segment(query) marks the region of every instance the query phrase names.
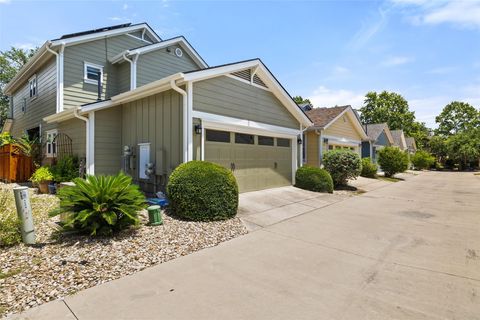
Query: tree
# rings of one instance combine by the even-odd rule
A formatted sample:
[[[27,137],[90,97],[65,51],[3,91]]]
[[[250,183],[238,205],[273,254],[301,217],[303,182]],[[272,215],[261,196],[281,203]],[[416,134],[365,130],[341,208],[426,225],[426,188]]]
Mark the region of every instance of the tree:
[[[382,123],[386,122],[391,130],[403,129],[409,136],[412,129],[415,118],[414,112],[409,110],[408,102],[398,93],[384,91],[379,94],[373,91],[367,93],[365,97],[364,104],[360,109],[361,114],[360,118],[363,123],[368,124]]]
[[[458,101],[454,101],[449,104],[445,106],[440,115],[436,117],[435,121],[439,125],[437,131],[436,129],[437,134],[448,136],[469,130],[480,126],[480,111],[475,109],[474,107],[467,103]]]
[[[448,154],[446,139],[443,137],[437,135],[432,137],[429,141],[428,145],[428,149],[432,154],[436,156],[437,160],[442,163],[443,163]]]
[[[311,102],[308,98],[306,99],[305,99],[301,96],[294,96],[293,99],[298,105],[305,103],[307,103],[313,106]]]
[[[432,130],[430,128],[426,127],[425,123],[423,122],[414,121],[411,126],[411,130],[410,128],[409,131],[406,131],[407,136],[413,137],[415,140],[418,149],[423,149],[428,148]]]
[[[460,165],[460,169],[464,169],[468,168],[471,163],[475,163],[475,165],[480,165],[480,128],[476,128],[468,131],[464,131],[451,136],[447,140],[446,144],[447,148],[448,157],[453,160]]]
[[[378,162],[386,177],[393,177],[397,173],[405,172],[408,168],[409,162],[409,158],[407,153],[403,151],[396,147],[385,147],[380,150],[378,154]]]
[[[30,49],[26,50],[12,47],[9,51],[0,51],[0,128],[3,127],[3,124],[8,115],[9,103],[9,98],[5,95],[3,91],[6,84],[11,81],[16,74],[25,63],[33,56],[37,49]]]

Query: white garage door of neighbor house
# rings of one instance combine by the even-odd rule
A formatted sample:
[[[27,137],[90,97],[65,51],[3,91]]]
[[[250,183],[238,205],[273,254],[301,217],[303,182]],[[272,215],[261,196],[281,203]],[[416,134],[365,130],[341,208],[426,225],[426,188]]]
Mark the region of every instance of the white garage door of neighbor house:
[[[236,177],[240,192],[244,192],[276,187],[291,185],[292,181],[292,143],[290,139],[280,138],[269,136],[264,136],[207,129],[205,140],[205,161],[217,163],[231,170]]]

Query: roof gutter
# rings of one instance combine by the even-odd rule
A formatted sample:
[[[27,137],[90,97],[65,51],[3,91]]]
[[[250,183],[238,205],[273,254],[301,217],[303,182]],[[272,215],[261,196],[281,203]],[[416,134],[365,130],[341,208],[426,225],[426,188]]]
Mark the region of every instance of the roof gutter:
[[[183,146],[183,162],[187,162],[188,160],[188,136],[187,138],[188,132],[187,128],[188,124],[188,99],[187,92],[176,85],[176,80],[172,79],[171,78],[170,83],[171,88],[181,94],[183,98],[182,101],[183,109],[182,116],[182,122],[183,128],[182,126],[183,132],[182,130]]]

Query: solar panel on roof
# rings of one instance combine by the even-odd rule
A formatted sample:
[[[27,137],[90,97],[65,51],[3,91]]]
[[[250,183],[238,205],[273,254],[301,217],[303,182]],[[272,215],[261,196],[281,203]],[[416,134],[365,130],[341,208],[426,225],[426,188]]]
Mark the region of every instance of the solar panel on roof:
[[[122,24],[113,26],[100,28],[74,33],[63,35],[59,38],[62,39],[70,38],[80,36],[90,34],[101,32],[108,31],[116,29],[123,28],[131,26],[131,23],[125,23],[127,24]]]

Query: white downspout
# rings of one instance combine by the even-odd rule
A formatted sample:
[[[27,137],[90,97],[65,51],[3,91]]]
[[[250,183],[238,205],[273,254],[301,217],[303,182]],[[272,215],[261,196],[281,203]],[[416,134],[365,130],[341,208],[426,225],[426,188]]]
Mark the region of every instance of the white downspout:
[[[183,98],[182,119],[183,131],[182,129],[183,137],[183,162],[187,162],[188,160],[188,127],[187,129],[188,123],[188,101],[187,92],[182,89],[176,85],[175,79],[171,79],[173,80],[170,80],[170,84],[173,90],[174,90],[181,94]]]
[[[79,119],[85,122],[86,126],[86,170],[88,175],[95,174],[90,172],[91,164],[91,156],[90,152],[91,150],[90,143],[91,145],[90,129],[90,125],[89,118],[79,115],[78,112],[79,108],[75,108],[74,111],[74,116]]]
[[[187,157],[188,161],[192,161],[193,159],[193,87],[192,82],[188,82],[186,83],[187,95],[187,129],[187,152],[188,150]]]
[[[51,48],[52,43],[50,42],[46,45],[46,50],[50,52],[56,56],[56,112],[58,113],[62,111],[63,111],[63,60],[64,44],[62,44],[60,48],[58,53],[52,49]]]
[[[137,80],[136,77],[137,71],[136,73],[137,66],[138,54],[134,55],[132,59],[127,58],[126,54],[130,54],[130,52],[127,52],[127,53],[123,55],[123,58],[130,63],[131,68],[130,69],[130,90],[132,90],[136,89],[137,84],[136,81]]]

